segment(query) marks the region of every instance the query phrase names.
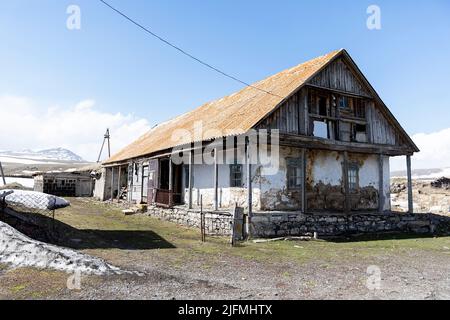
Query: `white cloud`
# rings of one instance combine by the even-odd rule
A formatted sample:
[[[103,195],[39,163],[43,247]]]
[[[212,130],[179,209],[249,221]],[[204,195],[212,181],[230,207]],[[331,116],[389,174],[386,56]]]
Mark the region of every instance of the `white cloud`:
[[[412,165],[413,169],[429,169],[450,167],[450,128],[448,128],[440,131],[427,134],[422,133],[411,136],[413,140],[419,148],[421,152],[415,154],[412,160]],[[406,163],[403,157],[391,159],[391,171],[402,170],[406,170]]]
[[[66,108],[51,106],[39,106],[30,99],[13,96],[0,96],[0,150],[14,150],[31,149],[36,150],[57,147],[66,148],[78,154],[86,160],[96,161],[99,153],[102,141],[106,128],[111,128],[111,145],[113,153],[125,146],[150,129],[150,125],[147,120],[138,118],[132,114],[113,113],[103,112],[97,109],[95,100],[85,100],[72,107]]]

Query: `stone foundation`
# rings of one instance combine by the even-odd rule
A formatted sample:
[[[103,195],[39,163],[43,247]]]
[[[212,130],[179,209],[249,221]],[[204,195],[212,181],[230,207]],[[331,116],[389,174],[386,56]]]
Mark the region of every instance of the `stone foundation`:
[[[442,233],[448,233],[450,230],[450,218],[431,214],[408,214],[392,213],[354,214],[348,215],[338,214],[334,215],[330,214],[325,215],[321,214],[281,213],[263,213],[255,215],[252,219],[252,231],[253,237],[258,237],[265,238],[270,237],[299,236],[316,232],[321,236],[339,236],[349,234],[376,234],[390,232],[427,234]]]
[[[350,215],[338,214],[322,214],[282,213],[268,212],[255,214],[252,219],[251,229],[253,238],[265,238],[291,236],[301,236],[317,232],[319,236],[339,236],[351,234],[376,234],[390,232],[426,234],[448,234],[450,230],[450,217],[427,214],[375,213],[365,214],[355,213]],[[177,207],[170,209],[153,206],[148,208],[148,215],[167,221],[186,226],[200,229],[200,210],[189,210],[184,207]],[[218,212],[204,211],[207,235],[231,236],[232,215],[228,212]]]
[[[156,217],[162,220],[172,222],[177,224],[200,229],[201,223],[200,215],[200,210],[196,210],[194,209],[190,210],[184,207],[177,207],[169,209],[153,206],[148,208],[147,214],[151,216]],[[204,211],[205,219],[206,233],[209,235],[214,235],[227,236],[231,235],[231,229],[232,217],[230,213],[226,212],[218,212]]]

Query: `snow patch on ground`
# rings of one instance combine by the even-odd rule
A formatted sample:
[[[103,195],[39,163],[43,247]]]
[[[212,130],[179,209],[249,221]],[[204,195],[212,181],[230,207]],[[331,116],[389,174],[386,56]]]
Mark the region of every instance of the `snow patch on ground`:
[[[9,184],[17,183],[27,188],[32,189],[34,188],[34,179],[32,178],[23,178],[11,177],[7,177],[5,178],[7,186]],[[3,182],[0,178],[0,186],[4,185],[3,184]]]
[[[71,273],[79,272],[89,275],[106,275],[126,273],[102,260],[102,259],[86,255],[70,249],[59,247],[34,240],[26,236],[10,226],[0,221],[0,263],[7,264],[14,267],[31,267],[41,269],[51,269]]]

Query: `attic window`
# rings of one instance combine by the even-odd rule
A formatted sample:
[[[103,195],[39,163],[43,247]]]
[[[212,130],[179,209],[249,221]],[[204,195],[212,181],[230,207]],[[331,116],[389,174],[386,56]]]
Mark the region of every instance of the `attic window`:
[[[350,107],[349,98],[345,96],[341,96],[340,98],[339,96],[339,107],[342,109],[348,109]]]
[[[354,116],[358,118],[364,119],[366,118],[365,101],[361,99],[356,99],[355,101],[355,105]]]
[[[316,137],[327,139],[329,138],[328,130],[328,126],[326,122],[327,121],[314,121],[313,124],[314,127],[313,134]]]
[[[367,125],[357,124],[356,124],[353,126],[354,130],[353,137],[353,141],[358,142],[364,143],[367,142]]]

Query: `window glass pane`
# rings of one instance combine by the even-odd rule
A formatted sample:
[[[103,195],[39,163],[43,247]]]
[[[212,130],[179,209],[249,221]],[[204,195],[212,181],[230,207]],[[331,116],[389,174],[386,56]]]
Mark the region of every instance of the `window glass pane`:
[[[230,183],[231,187],[242,187],[242,165],[231,165],[230,168]]]
[[[294,159],[290,158],[292,159],[287,159],[287,180],[288,188],[296,189],[301,187],[303,182],[302,172],[302,163],[301,159]]]

